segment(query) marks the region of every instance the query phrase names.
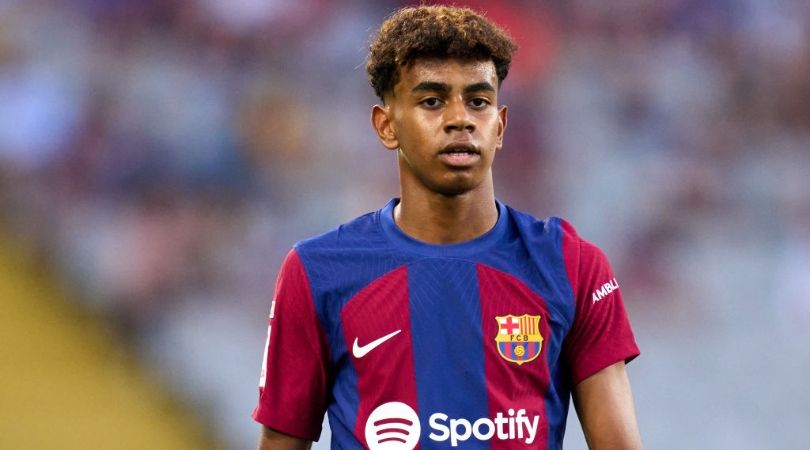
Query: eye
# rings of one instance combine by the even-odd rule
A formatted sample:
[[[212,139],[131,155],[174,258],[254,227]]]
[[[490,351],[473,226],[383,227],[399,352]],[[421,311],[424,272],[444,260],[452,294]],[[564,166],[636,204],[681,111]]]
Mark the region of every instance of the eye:
[[[435,109],[441,106],[442,102],[440,98],[434,97],[430,97],[421,101],[420,103],[426,107],[430,109]]]
[[[478,109],[482,109],[489,105],[490,103],[491,102],[487,99],[482,97],[478,97],[471,99],[470,102],[469,102],[473,108]]]

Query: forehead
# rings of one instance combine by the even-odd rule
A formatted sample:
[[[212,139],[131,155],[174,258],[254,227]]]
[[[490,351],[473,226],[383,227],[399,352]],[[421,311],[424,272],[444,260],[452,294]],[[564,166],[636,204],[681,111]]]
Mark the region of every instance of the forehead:
[[[432,81],[461,86],[483,82],[488,82],[497,87],[497,75],[494,63],[490,60],[442,59],[434,59],[418,59],[408,66],[400,68],[400,79],[397,87],[408,88],[425,81]]]

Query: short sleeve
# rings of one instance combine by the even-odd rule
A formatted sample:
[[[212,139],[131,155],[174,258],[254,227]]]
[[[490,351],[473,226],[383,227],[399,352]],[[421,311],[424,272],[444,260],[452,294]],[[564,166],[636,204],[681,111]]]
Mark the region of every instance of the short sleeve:
[[[328,344],[315,311],[311,291],[304,267],[296,252],[292,249],[285,259],[277,280],[274,298],[270,310],[268,331],[259,386],[259,402],[252,415],[255,420],[278,432],[306,440],[315,441],[319,438],[328,395],[330,358]]]
[[[563,255],[566,265],[566,269],[575,299],[575,317],[564,346],[564,357],[570,370],[572,384],[574,385],[605,368],[622,360],[629,362],[640,354],[626,311],[618,281],[614,275],[607,259],[603,252],[593,244],[580,238],[570,224],[563,222]]]

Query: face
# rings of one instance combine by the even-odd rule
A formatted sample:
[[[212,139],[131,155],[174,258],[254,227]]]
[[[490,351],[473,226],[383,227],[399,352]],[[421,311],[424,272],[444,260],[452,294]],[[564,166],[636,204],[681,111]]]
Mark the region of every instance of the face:
[[[492,61],[474,61],[450,59],[417,60],[413,65],[400,69],[400,80],[386,97],[384,106],[376,105],[372,112],[372,122],[384,146],[398,152],[402,190],[418,189],[449,196],[459,195],[492,185],[491,167],[495,153],[501,146],[506,122],[506,107],[497,105],[498,78]]]

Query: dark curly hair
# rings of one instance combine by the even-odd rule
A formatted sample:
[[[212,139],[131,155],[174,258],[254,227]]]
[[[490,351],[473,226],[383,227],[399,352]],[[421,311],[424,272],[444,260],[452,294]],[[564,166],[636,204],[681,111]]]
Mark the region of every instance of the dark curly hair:
[[[420,6],[403,8],[396,11],[382,24],[378,33],[370,45],[366,68],[370,82],[377,96],[383,101],[383,95],[393,90],[399,79],[399,68],[408,66],[419,58],[456,58],[474,60],[492,60],[495,66],[499,84],[506,78],[513,54],[517,46],[508,34],[481,15],[468,8],[441,6]]]

